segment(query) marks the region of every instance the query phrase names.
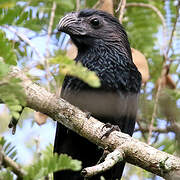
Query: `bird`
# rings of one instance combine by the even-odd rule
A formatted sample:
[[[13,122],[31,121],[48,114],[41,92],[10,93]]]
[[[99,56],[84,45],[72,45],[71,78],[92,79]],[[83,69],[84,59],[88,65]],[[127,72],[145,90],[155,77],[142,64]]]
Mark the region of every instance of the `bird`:
[[[79,108],[83,111],[88,112],[96,119],[106,124],[109,123],[113,126],[118,126],[123,133],[126,133],[132,136],[134,130],[138,105],[138,98],[140,93],[141,83],[141,75],[132,60],[132,56],[130,46],[127,35],[123,27],[117,18],[106,12],[100,10],[90,9],[84,9],[77,12],[72,12],[67,14],[61,18],[57,28],[60,31],[68,34],[78,50],[75,62],[79,62],[91,71],[94,71],[100,80],[101,86],[97,88],[92,87],[80,79],[70,75],[66,75],[62,86],[61,97]],[[82,161],[82,167],[88,167],[97,164],[103,153],[103,150],[96,145],[90,142],[76,133],[68,129],[58,122],[57,125],[54,146],[54,152],[61,154],[67,154],[73,158]],[[94,180],[100,180],[102,175],[107,180],[114,180],[121,179],[125,163],[126,162],[119,162],[109,170],[87,179]],[[85,178],[80,174],[82,173],[69,170],[54,172],[54,180],[82,180]]]

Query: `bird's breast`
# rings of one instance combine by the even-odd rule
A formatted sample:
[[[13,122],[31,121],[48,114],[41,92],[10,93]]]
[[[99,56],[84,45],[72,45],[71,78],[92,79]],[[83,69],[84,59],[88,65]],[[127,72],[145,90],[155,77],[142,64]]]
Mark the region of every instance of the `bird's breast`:
[[[92,115],[102,117],[114,117],[129,116],[136,116],[137,108],[137,103],[138,95],[136,94],[124,93],[116,91],[106,91],[99,89],[93,89],[89,90],[87,89],[76,91],[71,90],[68,94],[68,92],[63,95],[64,96],[63,98],[70,102],[72,104],[78,107],[82,110],[90,112]]]

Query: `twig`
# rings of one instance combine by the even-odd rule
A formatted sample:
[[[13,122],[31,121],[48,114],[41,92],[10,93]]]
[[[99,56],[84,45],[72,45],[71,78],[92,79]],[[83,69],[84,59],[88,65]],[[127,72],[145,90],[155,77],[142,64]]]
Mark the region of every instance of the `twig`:
[[[48,32],[47,32],[43,34],[41,34],[35,33],[37,34],[33,35],[30,37],[28,38],[31,40],[35,38],[40,37],[47,36],[48,34]],[[50,34],[51,35],[53,35],[59,33],[56,29],[55,31]]]
[[[174,125],[168,126],[165,128],[161,128],[153,127],[152,130],[154,132],[162,133],[175,132],[175,133],[179,131],[180,133],[180,124],[179,126],[176,122],[176,126]],[[134,130],[136,131],[133,132],[137,132],[140,131],[145,133],[149,132],[149,128],[147,127],[141,127],[143,126],[140,127]]]
[[[26,175],[25,171],[21,168],[22,167],[10,158],[4,154],[5,153],[1,151],[0,153],[2,156],[2,160],[3,158],[2,162],[3,166],[8,167],[10,167],[14,173],[18,176],[18,179],[24,179],[22,178]]]
[[[50,19],[48,30],[48,33],[46,45],[46,57],[47,57],[45,60],[45,64],[46,78],[47,80],[50,78],[48,77],[52,77],[51,73],[49,69],[49,64],[47,58],[49,58],[50,56],[49,45],[52,32],[53,23],[55,15],[56,6],[56,2],[54,0],[52,7]],[[47,85],[49,92],[50,90],[49,80],[48,83],[48,87]]]
[[[52,7],[50,19],[48,29],[48,33],[46,45],[46,57],[49,57],[50,56],[49,47],[50,40],[52,32],[52,28],[55,14],[56,7],[56,3],[54,0]]]
[[[99,8],[100,3],[101,5],[101,0],[98,0],[94,6],[91,8],[96,9],[98,6]]]
[[[40,138],[38,137],[36,138],[35,138],[36,152],[37,157],[36,155],[37,161],[40,160],[41,156],[40,145]]]
[[[163,15],[158,8],[150,4],[142,3],[126,3],[126,7],[144,7],[152,9],[158,16],[160,19],[162,23],[163,29],[163,46],[162,51],[163,49],[163,54],[165,54],[165,47],[167,46],[166,42],[167,32],[167,28],[165,19]]]
[[[120,3],[119,1],[118,7],[115,11],[116,13],[120,10],[122,2],[122,0],[120,0]]]
[[[152,135],[152,131],[154,124],[154,122],[156,115],[158,105],[159,95],[160,97],[160,92],[162,87],[162,83],[163,77],[165,77],[167,75],[169,68],[169,66],[167,69],[166,62],[168,60],[168,56],[170,48],[172,44],[172,39],[176,28],[177,22],[177,20],[179,16],[180,2],[179,3],[177,7],[176,16],[175,23],[174,23],[170,38],[170,39],[167,49],[166,53],[164,55],[163,67],[161,73],[159,84],[155,98],[155,104],[153,110],[153,112],[150,125],[149,130],[148,140],[148,144],[150,144],[150,140]]]
[[[76,0],[76,11],[79,11],[80,9],[80,0]]]
[[[152,116],[150,125],[149,130],[148,143],[149,145],[152,134],[152,131],[154,123],[155,118],[156,116],[157,106],[161,88],[162,81],[163,77],[167,74],[166,62],[168,58],[168,54],[172,43],[172,39],[176,26],[177,21],[179,14],[179,4],[178,6],[176,16],[176,20],[174,24],[172,32],[170,38],[169,44],[164,43],[162,44],[166,44],[163,47],[163,52],[164,60],[162,68],[163,66],[163,68],[161,72],[160,81],[157,92],[155,98],[155,103]],[[160,11],[154,6],[150,4],[140,3],[128,3],[127,2],[126,7],[135,6],[151,8],[152,10],[156,12],[156,13],[159,17],[161,20],[163,27],[163,33],[164,39],[165,39],[167,33],[165,20],[164,17]],[[166,53],[165,51],[167,45],[168,46],[167,49]],[[165,40],[162,40],[164,41],[165,43]]]
[[[40,63],[43,64],[44,64],[44,60],[45,60],[44,56],[42,56],[40,52],[29,39],[29,38],[25,36],[25,35],[20,32],[19,32],[13,28],[7,25],[2,26],[7,29],[13,33],[17,36],[32,48],[40,59]]]
[[[108,170],[114,166],[117,162],[122,161],[124,156],[124,152],[120,149],[115,149],[114,151],[108,154],[104,161],[104,162],[101,163],[91,167],[88,167],[82,170],[82,173],[84,177],[90,177],[95,175],[101,172],[107,171]]]
[[[124,11],[126,4],[126,0],[121,0],[116,11],[117,13],[120,9],[120,13],[119,18],[120,23],[122,23],[123,19]]]
[[[173,36],[176,29],[177,21],[179,17],[180,4],[180,0],[177,6],[176,12],[176,16],[172,31],[171,33],[169,42],[168,47],[166,53],[167,58],[172,44]]]
[[[166,24],[164,16],[162,14],[158,8],[150,4],[142,3],[126,3],[126,7],[134,7],[132,6],[136,7],[140,6],[138,7],[144,7],[152,9],[155,13],[156,11],[156,13],[159,17],[161,20],[163,27],[164,28],[166,29]]]
[[[149,132],[148,136],[147,143],[150,144],[150,142],[152,135],[152,130],[154,126],[154,123],[156,115],[158,104],[159,97],[161,88],[161,81],[160,79],[160,84],[159,84],[157,92],[155,98],[154,106],[152,115],[150,124],[149,128]]]

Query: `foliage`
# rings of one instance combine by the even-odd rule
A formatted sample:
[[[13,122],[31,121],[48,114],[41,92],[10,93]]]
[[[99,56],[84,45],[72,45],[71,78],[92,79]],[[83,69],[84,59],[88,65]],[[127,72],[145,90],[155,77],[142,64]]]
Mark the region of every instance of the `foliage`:
[[[97,87],[96,88],[100,86],[100,81],[95,72],[90,71],[79,62],[77,63],[74,61],[65,56],[59,55],[51,60],[51,63],[55,64],[59,64],[60,65],[59,70],[61,76],[64,75],[68,74],[69,75],[75,76],[81,79],[88,84],[93,87]]]
[[[49,175],[51,173],[61,170],[68,170],[79,171],[81,168],[81,162],[77,160],[73,160],[71,157],[66,155],[67,154],[61,154],[59,157],[57,154],[53,154],[52,149],[53,149],[51,144],[49,147],[48,145],[46,149],[43,153],[42,158],[26,168],[27,174],[24,178],[24,180],[29,180],[34,179],[32,180],[37,180]]]
[[[11,142],[7,142],[7,140],[2,136],[0,136],[0,150],[3,151],[4,154],[9,157],[16,162],[17,160],[17,154],[16,147],[12,145],[12,143]],[[0,179],[7,180],[5,179],[12,180],[13,180],[13,175],[11,171],[11,168],[4,168],[0,167]]]
[[[20,85],[20,80],[19,80],[15,78],[10,78],[8,77],[8,73],[10,70],[10,65],[16,65],[16,55],[13,49],[11,44],[5,36],[5,32],[4,34],[1,30],[0,33],[0,77],[0,99],[4,101],[2,102],[5,102],[9,108],[13,117],[18,118],[19,116],[18,110],[19,112],[21,109],[20,103],[21,105],[25,105],[24,97],[23,94],[24,94],[22,89]]]
[[[1,30],[0,33],[0,51],[1,63],[3,60],[6,64],[11,65],[16,65],[16,55],[13,49],[12,48],[11,44],[9,42],[6,38],[4,33]]]
[[[34,70],[38,72],[35,78],[30,72],[28,76],[41,85],[53,92],[59,93],[59,89],[66,74],[72,75],[77,77],[94,87],[99,87],[100,83],[95,73],[89,71],[80,64],[73,61],[67,58],[65,53],[56,53],[58,49],[67,50],[69,46],[68,39],[64,34],[58,33],[56,27],[61,17],[66,13],[71,11],[75,11],[76,7],[76,0],[24,0],[20,1],[16,0],[1,0],[0,5],[0,100],[6,103],[10,111],[10,116],[18,119],[20,115],[18,113],[21,109],[21,105],[25,105],[25,99],[23,91],[20,85],[20,80],[7,77],[12,65],[17,65],[21,68],[27,70]],[[136,6],[126,7],[124,16],[123,23],[129,38],[132,47],[141,51],[147,57],[150,73],[150,79],[142,89],[142,95],[140,101],[140,109],[138,114],[139,124],[144,128],[148,130],[154,109],[157,86],[157,80],[160,76],[162,68],[163,59],[162,50],[163,43],[162,39],[165,38],[167,45],[169,42],[170,36],[176,17],[176,1],[146,0],[127,0],[127,3],[143,3],[151,5],[157,8],[160,13],[164,16],[167,27],[167,37],[163,36],[162,24],[161,20],[155,11],[151,8]],[[180,88],[180,67],[179,63],[180,51],[179,47],[180,39],[180,26],[178,22],[173,38],[173,42],[168,57],[170,65],[169,72],[173,80],[176,85],[176,89],[167,89],[161,93],[158,103],[158,107],[154,123],[154,127],[161,128],[171,125],[172,116],[175,122],[179,124],[180,109],[179,111]],[[27,179],[43,177],[59,169],[68,168],[72,168],[75,170],[80,170],[80,162],[76,161],[65,155],[61,156],[60,158],[56,155],[52,156],[52,147],[48,146],[41,156],[39,161],[37,160],[26,168],[28,174],[25,178]],[[179,142],[177,136],[178,134],[174,132],[163,134],[154,132],[152,138],[153,146],[170,153],[177,151]],[[134,174],[140,177],[144,177],[148,178],[153,177],[149,173],[136,168],[131,168],[128,170],[129,178]],[[33,47],[19,36],[18,32],[20,32],[31,41],[32,44],[37,48],[39,53],[48,62],[39,64],[39,58]],[[5,153],[11,157],[14,151],[14,147],[1,138],[0,145],[3,146]],[[52,11],[52,6],[55,1],[56,7],[54,19],[52,23],[52,31],[49,44],[47,42],[49,25]],[[96,4],[97,0],[81,0],[81,8],[92,7]],[[10,169],[4,169],[0,174],[0,179],[13,179]],[[146,142],[148,138],[148,131],[144,132],[139,131],[139,139]],[[114,11],[116,10],[120,0],[114,0]],[[12,33],[7,27],[13,28],[17,33]],[[46,57],[47,49],[50,49],[50,56]],[[119,11],[114,14],[119,17]],[[3,118],[0,118],[0,123],[3,123]],[[15,161],[17,156],[12,156]]]
[[[0,171],[0,179],[5,180],[13,180],[13,175],[10,168],[6,168],[6,169]]]
[[[12,160],[17,161],[17,152],[15,148],[15,146],[13,146],[11,142],[7,142],[7,140],[3,137],[0,136],[0,146],[2,149],[2,150],[5,154],[5,155],[9,156]]]
[[[56,171],[63,170],[67,170],[79,171],[81,168],[81,162],[77,160],[73,160],[70,156],[68,156],[65,154],[58,156],[58,154],[53,154],[53,148],[51,144],[42,152],[42,157],[38,160],[32,164],[25,168],[25,174],[26,174],[23,179],[26,180],[38,180]],[[3,138],[5,137],[1,137],[0,140],[0,145],[2,148],[3,152],[13,160],[16,161],[17,159],[16,157],[17,153],[15,149],[15,146],[12,146],[10,142],[8,142]],[[8,178],[8,180],[13,179],[11,171],[9,169],[5,169],[1,172],[0,173],[0,179],[3,178]]]

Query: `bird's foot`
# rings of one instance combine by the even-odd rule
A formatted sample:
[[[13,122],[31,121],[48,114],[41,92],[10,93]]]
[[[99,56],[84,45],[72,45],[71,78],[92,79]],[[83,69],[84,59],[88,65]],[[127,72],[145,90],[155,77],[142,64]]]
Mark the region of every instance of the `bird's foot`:
[[[91,113],[87,111],[85,111],[86,117],[88,120],[91,116]]]
[[[121,131],[118,125],[113,125],[109,123],[107,123],[102,127],[102,131],[104,128],[109,128],[103,135],[101,138],[101,139],[105,137],[107,138],[113,131]]]
[[[104,150],[102,155],[97,163],[98,164],[99,164],[104,161],[106,157],[110,152],[108,149],[108,148],[107,146]]]

